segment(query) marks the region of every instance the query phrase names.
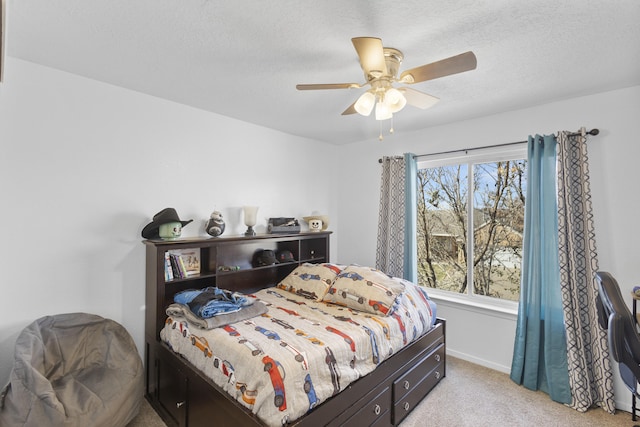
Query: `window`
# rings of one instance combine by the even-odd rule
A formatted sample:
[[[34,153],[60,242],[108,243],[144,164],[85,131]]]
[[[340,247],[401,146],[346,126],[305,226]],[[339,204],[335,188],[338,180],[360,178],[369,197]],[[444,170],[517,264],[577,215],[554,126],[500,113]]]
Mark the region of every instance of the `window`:
[[[513,307],[519,298],[526,185],[526,143],[508,148],[474,150],[474,154],[464,154],[457,157],[418,159],[416,228],[418,253],[417,268],[418,284],[438,291],[433,294],[455,295],[467,298],[481,298],[490,304]]]

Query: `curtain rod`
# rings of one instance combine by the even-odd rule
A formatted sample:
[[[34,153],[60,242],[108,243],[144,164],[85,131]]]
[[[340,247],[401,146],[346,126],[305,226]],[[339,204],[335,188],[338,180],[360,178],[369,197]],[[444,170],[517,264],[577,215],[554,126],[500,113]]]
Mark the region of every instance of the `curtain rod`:
[[[527,143],[529,141],[520,141],[505,143],[491,145],[487,146],[461,149],[425,154],[418,155],[414,155],[414,158],[420,157],[455,153],[465,151],[470,151],[482,149],[500,147],[521,144]],[[595,128],[585,133],[589,135],[595,136],[599,134],[599,129]],[[581,135],[581,132],[573,132],[568,134],[570,136]],[[382,164],[382,159],[379,159],[378,162]]]

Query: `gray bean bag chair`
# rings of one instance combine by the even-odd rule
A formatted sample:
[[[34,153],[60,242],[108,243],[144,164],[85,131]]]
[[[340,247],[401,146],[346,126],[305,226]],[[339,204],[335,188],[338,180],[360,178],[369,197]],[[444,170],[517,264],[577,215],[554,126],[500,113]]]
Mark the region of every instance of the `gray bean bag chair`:
[[[14,363],[9,382],[0,395],[0,426],[7,427],[19,426],[94,427],[112,427],[125,426],[137,415],[143,396],[143,369],[141,360],[131,336],[118,322],[83,312],[42,317],[26,327],[18,336],[15,349]]]

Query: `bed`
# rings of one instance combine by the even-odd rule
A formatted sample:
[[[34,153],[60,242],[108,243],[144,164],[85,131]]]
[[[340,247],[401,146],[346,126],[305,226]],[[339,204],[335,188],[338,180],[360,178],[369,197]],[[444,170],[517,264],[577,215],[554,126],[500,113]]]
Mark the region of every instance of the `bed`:
[[[261,314],[229,323],[223,322],[212,328],[195,321],[169,301],[162,298],[158,340],[148,344],[148,370],[147,397],[168,425],[252,425],[269,426],[292,425],[306,426],[327,425],[397,425],[445,375],[445,321],[436,317],[435,305],[420,287],[400,279],[393,279],[372,268],[357,266],[338,266],[326,262],[306,263],[294,264],[276,285],[242,292],[252,307],[263,307]],[[188,287],[177,293],[193,291]]]

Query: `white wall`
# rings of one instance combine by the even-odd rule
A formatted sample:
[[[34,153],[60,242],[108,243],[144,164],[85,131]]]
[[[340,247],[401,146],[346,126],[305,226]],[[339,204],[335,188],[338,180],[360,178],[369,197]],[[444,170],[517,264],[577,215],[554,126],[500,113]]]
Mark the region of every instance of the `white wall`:
[[[335,225],[336,207],[332,190],[337,185],[331,170],[337,147],[281,133],[8,57],[4,83],[0,85],[0,177],[2,240],[0,251],[0,286],[3,304],[0,326],[0,384],[4,385],[11,369],[14,342],[20,330],[38,317],[56,313],[86,311],[121,321],[133,336],[139,349],[143,349],[144,315],[144,247],[140,233],[153,215],[165,207],[175,207],[182,219],[195,219],[183,229],[183,236],[204,235],[204,223],[213,209],[221,210],[228,224],[224,235],[244,233],[240,206],[247,204],[260,205],[258,232],[265,231],[268,216],[305,216],[316,210],[329,215]]]
[[[380,174],[379,158],[385,155],[397,155],[407,152],[421,154],[526,140],[529,134],[550,134],[560,130],[577,130],[582,126],[601,129],[600,135],[590,138],[588,145],[595,226],[600,269],[611,272],[617,279],[626,296],[634,286],[640,284],[638,272],[640,231],[636,221],[640,206],[638,195],[640,147],[638,142],[640,109],[640,86],[630,88],[562,101],[432,128],[411,134],[402,133],[402,114],[394,122],[396,133],[380,142],[376,140],[364,141],[346,146],[341,149],[339,208],[339,261],[374,265]],[[516,318],[507,314],[493,313],[444,301],[438,301],[439,315],[447,319],[447,337],[448,351],[452,354],[506,372],[510,371]],[[630,394],[616,377],[616,399],[620,408],[630,409]]]

